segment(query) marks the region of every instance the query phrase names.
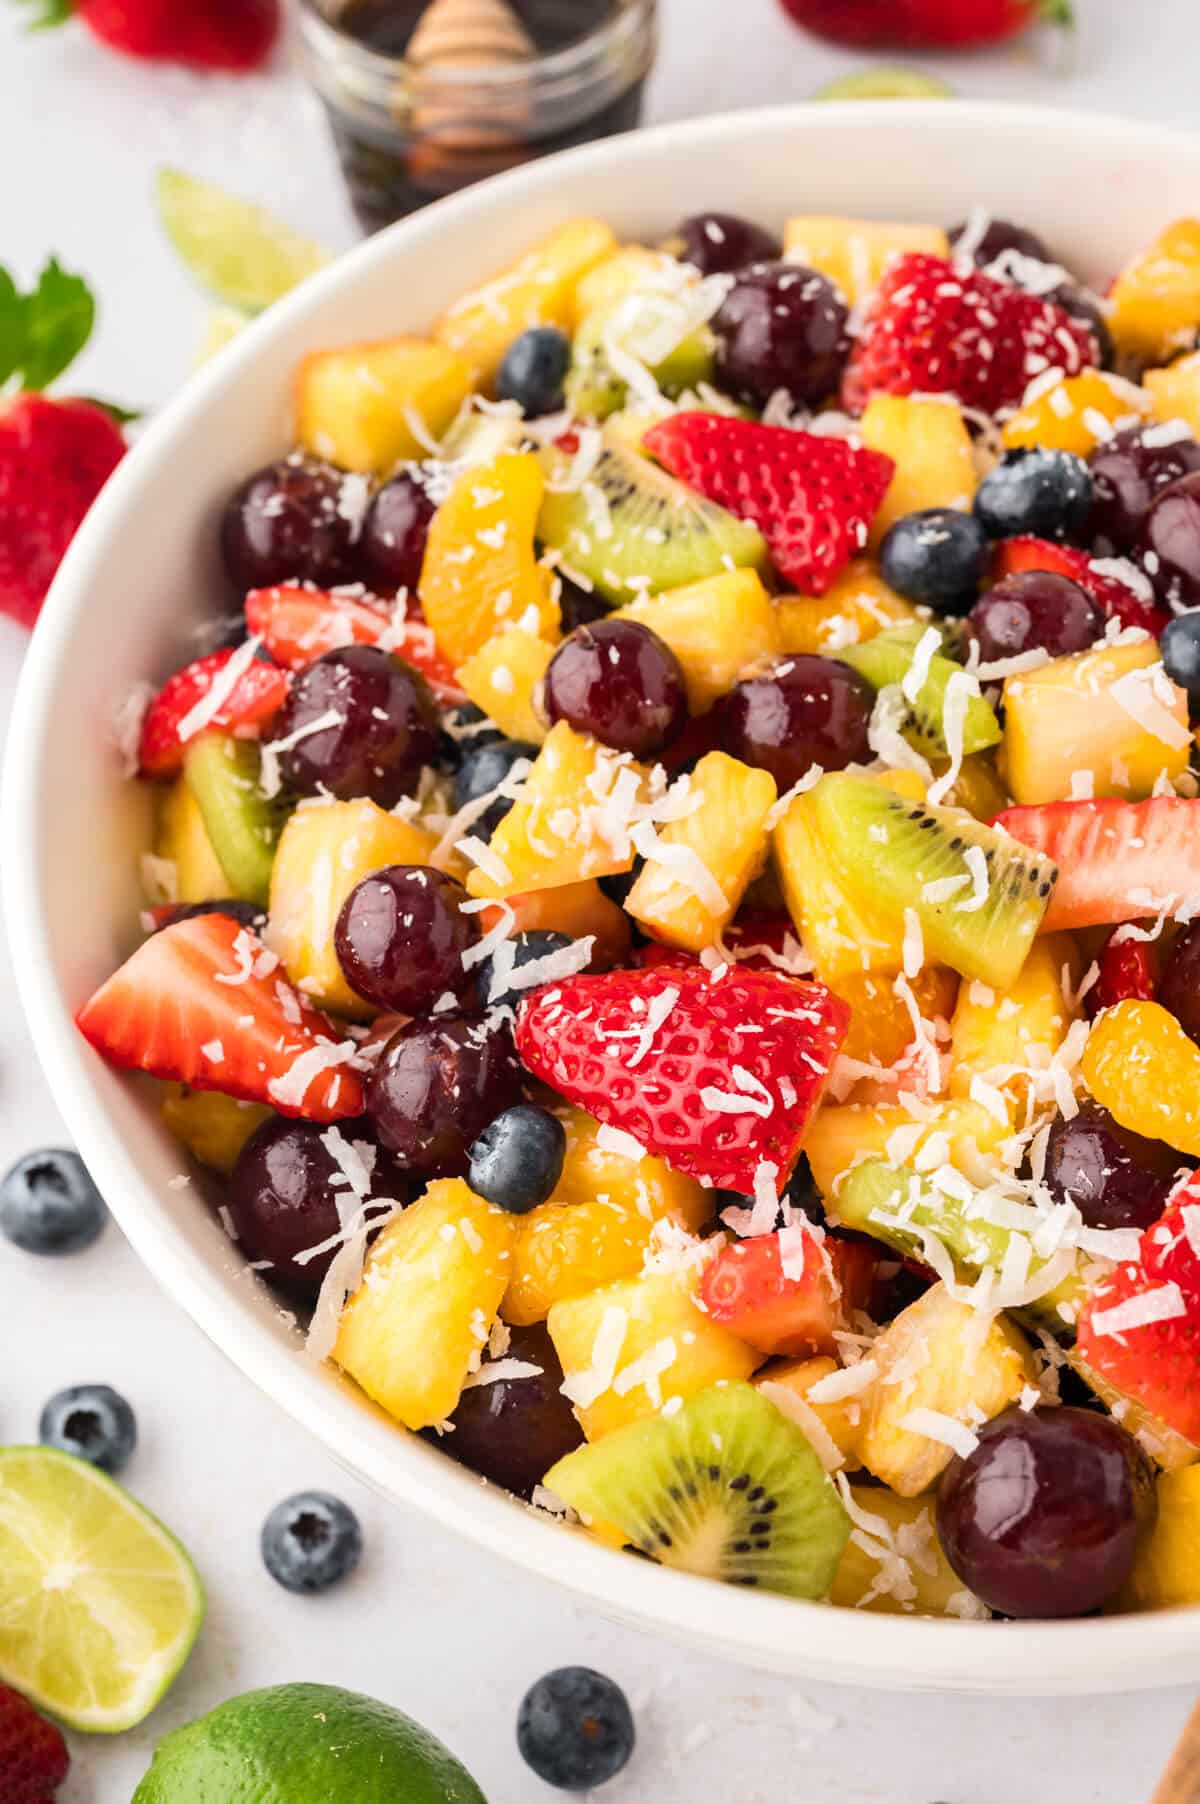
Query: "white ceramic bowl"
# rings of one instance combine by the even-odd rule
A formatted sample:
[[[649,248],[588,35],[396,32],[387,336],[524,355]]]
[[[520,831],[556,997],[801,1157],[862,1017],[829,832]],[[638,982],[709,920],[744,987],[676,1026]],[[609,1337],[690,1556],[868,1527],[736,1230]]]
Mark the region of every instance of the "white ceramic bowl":
[[[1168,219],[1198,207],[1200,140],[1098,117],[963,103],[858,103],[745,113],[660,128],[549,159],[436,206],[364,245],[272,313],[191,384],[156,421],[110,483],[65,561],[28,656],[8,744],[0,864],[21,994],[47,1078],[86,1161],[142,1259],[234,1363],[359,1474],[384,1491],[616,1617],[765,1669],[880,1686],[994,1692],[1087,1692],[1152,1686],[1200,1676],[1200,1611],[1055,1624],[972,1624],[863,1614],[726,1589],[609,1551],[536,1516],[390,1423],[333,1374],[307,1362],[273,1302],[248,1279],[227,1239],[195,1194],[167,1189],[182,1160],[141,1086],[108,1070],[72,1028],[72,1011],[133,947],[139,903],[135,872],[147,825],[147,798],[123,779],[109,737],[114,702],[138,679],[164,676],[184,657],[186,628],[220,603],[215,527],[223,499],[245,473],[287,447],[289,380],[298,357],[313,348],[425,327],[443,306],[566,216],[596,212],[631,237],[658,233],[699,207],[728,208],[774,224],[802,211],[954,222],[976,201],[1040,230],[1075,268],[1099,281]]]

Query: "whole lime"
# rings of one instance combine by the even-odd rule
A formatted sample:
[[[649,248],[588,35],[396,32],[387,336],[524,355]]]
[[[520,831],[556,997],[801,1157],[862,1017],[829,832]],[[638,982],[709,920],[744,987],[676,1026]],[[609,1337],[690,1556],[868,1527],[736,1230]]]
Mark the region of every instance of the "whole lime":
[[[157,1748],[150,1768],[138,1787],[131,1804],[487,1804],[480,1789],[447,1747],[411,1719],[387,1704],[336,1687],[298,1682],[254,1691],[229,1700],[206,1715],[168,1735]]]

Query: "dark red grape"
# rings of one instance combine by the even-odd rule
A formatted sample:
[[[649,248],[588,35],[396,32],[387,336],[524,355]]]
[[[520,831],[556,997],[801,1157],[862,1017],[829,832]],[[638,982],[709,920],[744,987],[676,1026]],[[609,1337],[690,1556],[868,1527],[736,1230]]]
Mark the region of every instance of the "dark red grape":
[[[716,378],[721,387],[751,405],[761,405],[777,390],[785,390],[795,403],[818,402],[837,390],[849,348],[846,303],[825,276],[801,265],[784,262],[757,263],[740,272],[712,322],[717,341]]]
[[[740,270],[753,263],[778,260],[783,249],[778,238],[760,226],[739,216],[723,212],[705,212],[690,216],[681,222],[677,235],[681,242],[680,257],[706,275]]]
[[[720,705],[720,732],[725,751],[744,763],[770,771],[781,793],[788,789],[816,763],[826,770],[844,769],[848,764],[870,760],[868,733],[875,692],[859,674],[839,660],[799,653],[737,683]]]
[[[456,879],[431,867],[392,865],[372,873],[351,891],[340,911],[333,934],[337,958],[349,985],[377,1008],[408,1015],[427,1014],[446,993],[458,994],[470,980],[462,956],[479,937],[474,917],[461,911],[468,893]]]
[[[417,475],[403,469],[375,493],[364,517],[358,552],[358,567],[363,581],[378,594],[393,596],[403,589],[415,594],[419,583],[429,525],[435,506]]]
[[[312,1303],[337,1249],[333,1247],[300,1264],[296,1257],[339,1233],[338,1200],[353,1200],[340,1166],[326,1144],[330,1128],[301,1121],[273,1118],[259,1127],[245,1145],[233,1169],[228,1186],[228,1207],[240,1246],[251,1261],[271,1261],[264,1275],[284,1296],[301,1303]],[[371,1200],[405,1202],[409,1195],[403,1179],[362,1123],[341,1123],[337,1132],[373,1164]]]
[[[1156,1511],[1153,1473],[1137,1442],[1112,1417],[1090,1410],[1066,1407],[1032,1410],[1010,1409],[979,1429],[979,1445],[965,1458],[955,1458],[942,1481],[937,1504],[937,1532],[950,1565],[969,1588],[993,1609],[1018,1618],[1058,1618],[1084,1615],[1106,1603],[1128,1578],[1142,1534],[1152,1525]]]
[[[1141,532],[1141,549],[1143,563],[1158,595],[1169,602],[1190,606],[1200,603],[1200,469],[1178,478],[1160,491],[1146,515]]]
[[[981,596],[967,616],[967,635],[978,645],[982,663],[1005,659],[1033,649],[1044,649],[1053,658],[1086,649],[1104,636],[1106,622],[1102,610],[1080,586],[1066,577],[1050,572],[1023,572],[1005,577]]]
[[[1060,1117],[1053,1122],[1047,1142],[1044,1181],[1055,1201],[1074,1202],[1087,1226],[1101,1229],[1146,1228],[1159,1218],[1181,1163],[1179,1155],[1164,1143],[1143,1137],[1121,1126],[1102,1106],[1087,1101],[1070,1120]]]
[[[297,456],[267,466],[245,480],[227,503],[221,526],[221,548],[225,567],[234,590],[243,597],[249,590],[292,581],[310,581],[325,589],[353,579],[355,558],[353,509],[343,509],[345,474],[329,465]]]
[[[989,217],[981,234],[971,233],[970,255],[976,266],[985,267],[1006,253],[1015,253],[1019,256],[1044,263],[1056,262],[1042,239],[1035,233],[1003,218]],[[953,253],[960,254],[960,244],[971,228],[972,222],[964,222],[950,228],[948,235]]]
[[[1156,993],[1156,1000],[1173,1014],[1188,1035],[1200,1045],[1200,922],[1194,922],[1183,930],[1175,941],[1162,973]]]
[[[630,620],[601,620],[577,630],[559,646],[546,671],[544,706],[550,722],[566,721],[574,730],[590,735],[611,748],[641,757],[652,756],[681,731],[688,717],[684,674],[676,655],[650,628]]]
[[[275,738],[286,740],[304,734],[278,756],[285,783],[302,793],[328,792],[342,799],[368,798],[387,809],[416,789],[422,766],[435,764],[439,749],[438,710],[424,679],[411,667],[372,646],[346,646],[323,654],[298,673],[275,725]],[[310,729],[326,716],[338,717],[316,732]]]
[[[582,1443],[583,1436],[568,1400],[560,1393],[564,1375],[553,1345],[543,1324],[512,1328],[509,1346],[501,1357],[537,1367],[539,1373],[505,1378],[467,1388],[450,1419],[455,1431],[438,1441],[443,1451],[486,1478],[527,1500],[555,1463]]]
[[[1200,445],[1191,436],[1163,444],[1145,442],[1147,433],[1156,429],[1139,426],[1122,430],[1096,450],[1090,461],[1093,484],[1093,502],[1089,528],[1099,551],[1124,553],[1136,547],[1149,508],[1159,492],[1179,477],[1200,469]]]
[[[393,1034],[368,1081],[366,1105],[380,1138],[407,1169],[458,1176],[466,1170],[468,1149],[491,1120],[520,1099],[520,1068],[507,1030],[490,1028],[486,1021],[450,1015],[434,1019],[410,1022]]]

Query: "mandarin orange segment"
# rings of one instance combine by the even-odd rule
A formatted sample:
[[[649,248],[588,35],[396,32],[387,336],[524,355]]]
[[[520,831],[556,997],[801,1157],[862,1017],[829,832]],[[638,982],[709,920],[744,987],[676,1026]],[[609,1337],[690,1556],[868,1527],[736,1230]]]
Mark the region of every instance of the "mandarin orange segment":
[[[1108,323],[1116,348],[1141,360],[1162,363],[1178,348],[1191,348],[1191,340],[1200,323],[1200,218],[1182,218],[1167,226],[1151,244],[1129,261],[1110,289]]]
[[[1135,425],[1149,417],[1152,402],[1144,390],[1124,379],[1107,372],[1088,370],[1047,387],[1041,381],[1033,385],[1034,393],[1004,425],[1001,437],[1006,450],[1036,447],[1063,450],[1085,458],[1120,425]]]
[[[822,597],[784,595],[776,602],[776,615],[782,652],[789,654],[836,655],[841,647],[864,642],[889,626],[912,623],[920,617],[915,606],[900,596],[885,583],[874,561],[866,557],[853,560]]]
[[[1093,1098],[1111,1113],[1123,1128],[1162,1142],[1192,1157],[1200,1157],[1200,1050],[1166,1008],[1153,1001],[1124,1001],[1100,1013],[1080,1061],[1082,1076]]]
[[[1144,372],[1143,382],[1150,399],[1154,415],[1159,421],[1182,420],[1195,435],[1200,435],[1200,352],[1193,352],[1160,369],[1151,369]]]
[[[913,1044],[914,1034],[911,1012],[904,997],[897,993],[893,978],[873,972],[855,972],[842,977],[835,986],[837,994],[852,1008],[850,1027],[841,1050],[843,1057],[888,1068],[895,1065]],[[949,1022],[959,990],[958,974],[945,967],[928,964],[912,979],[911,990],[922,1018],[932,1021],[940,1017]]]

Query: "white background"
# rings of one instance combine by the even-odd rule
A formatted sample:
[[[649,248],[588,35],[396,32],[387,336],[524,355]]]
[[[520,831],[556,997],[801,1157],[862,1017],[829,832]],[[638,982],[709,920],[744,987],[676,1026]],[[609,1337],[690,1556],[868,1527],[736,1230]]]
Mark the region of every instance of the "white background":
[[[176,1691],[141,1731],[114,1742],[78,1739],[63,1804],[125,1804],[159,1734],[240,1689],[294,1678],[340,1683],[395,1701],[445,1737],[473,1769],[493,1804],[530,1804],[553,1795],[527,1774],[513,1748],[513,1717],[523,1688],[549,1666],[583,1660],[626,1685],[637,1711],[641,1748],[626,1775],[602,1794],[606,1803],[729,1804],[1006,1804],[1037,1797],[1059,1804],[1144,1804],[1191,1700],[1182,1691],[1089,1702],[1006,1702],[891,1696],[774,1681],[619,1630],[464,1546],[423,1519],[381,1506],[243,1382],[144,1274],[114,1227],[94,1251],[71,1262],[39,1262],[0,1244],[0,1439],[32,1440],[42,1400],[67,1382],[109,1381],[133,1401],[143,1438],[128,1482],[190,1545],[208,1585],[212,1608],[202,1642]],[[157,232],[149,193],[154,166],[168,160],[268,203],[315,236],[341,247],[355,235],[319,119],[285,59],[267,76],[234,83],[141,68],[103,53],[80,28],[25,38],[14,5],[0,5],[0,259],[27,278],[51,250],[92,279],[103,308],[94,344],[76,370],[79,388],[145,407],[161,402],[184,380],[204,310]],[[1085,17],[1072,72],[1056,77],[1028,45],[939,65],[962,93],[1083,105],[1190,126],[1195,119],[1195,0],[1076,0]],[[804,97],[851,62],[789,28],[768,0],[665,0],[665,46],[650,100],[654,119]],[[338,1490],[362,1513],[368,1552],[355,1579],[323,1600],[294,1600],[275,1587],[258,1564],[257,1531],[267,1508],[294,1489],[312,1485]],[[23,1032],[0,945],[0,1167],[63,1133]],[[0,733],[24,638],[0,619]]]

